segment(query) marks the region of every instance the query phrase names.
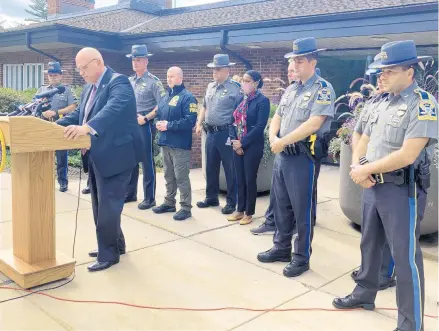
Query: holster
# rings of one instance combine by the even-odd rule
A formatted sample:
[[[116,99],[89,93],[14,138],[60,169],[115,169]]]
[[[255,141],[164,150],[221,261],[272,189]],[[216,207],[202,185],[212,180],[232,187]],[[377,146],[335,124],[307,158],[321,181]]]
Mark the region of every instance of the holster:
[[[427,162],[421,161],[416,172],[417,181],[420,187],[425,191],[431,186],[430,178],[431,178],[430,166],[430,162]]]

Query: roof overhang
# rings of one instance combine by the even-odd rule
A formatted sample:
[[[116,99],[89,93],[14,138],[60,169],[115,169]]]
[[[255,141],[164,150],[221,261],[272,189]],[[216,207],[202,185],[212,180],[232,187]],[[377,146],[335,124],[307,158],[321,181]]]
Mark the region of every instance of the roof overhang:
[[[121,33],[123,34],[93,31],[57,24],[53,24],[42,27],[0,33],[0,53],[26,50],[26,34],[30,33],[31,45],[35,47],[54,45],[62,47],[92,47],[113,51],[128,52],[133,44],[146,43],[150,51],[156,54],[197,52],[210,52],[218,49],[222,37],[226,34],[226,45],[231,49],[255,49],[278,48],[291,49],[293,40],[301,37],[312,36],[318,39],[319,46],[333,50],[325,54],[348,51],[360,53],[364,50],[376,50],[387,41],[412,39],[420,46],[436,48],[438,44],[438,3],[422,4],[327,15],[312,16],[256,22],[179,31],[170,31],[155,33],[135,34]]]
[[[418,45],[438,45],[438,3],[426,4],[329,15],[310,16],[284,20],[264,21],[204,29],[159,33],[152,33],[140,35],[122,35],[123,46],[127,51],[133,43],[146,43],[149,50],[156,53],[173,51],[178,52],[182,49],[205,49],[218,46],[223,31],[227,31],[227,45],[231,48],[239,48],[243,46],[250,46],[254,48],[292,48],[292,42],[297,38],[313,36],[319,40],[319,47],[326,47],[330,49],[341,49],[337,43],[327,44],[324,40],[331,42],[340,38],[350,42],[343,44],[342,49],[371,48],[379,47],[387,41],[402,39],[397,36],[410,36],[414,38]]]
[[[59,24],[51,24],[46,26],[35,28],[22,29],[17,31],[13,31],[0,33],[0,53],[22,51],[27,50],[27,41],[29,37],[30,45],[38,47],[40,46],[57,45],[61,47],[70,47],[74,46],[85,47],[93,47],[108,50],[119,50],[123,47],[118,33],[112,33],[87,30]]]

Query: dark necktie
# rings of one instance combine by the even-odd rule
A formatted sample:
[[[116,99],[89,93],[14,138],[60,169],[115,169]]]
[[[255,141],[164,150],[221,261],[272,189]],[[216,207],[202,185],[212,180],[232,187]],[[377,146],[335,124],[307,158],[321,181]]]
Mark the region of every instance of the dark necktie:
[[[88,118],[96,93],[97,90],[96,85],[93,84],[93,87],[86,105],[85,107],[85,111],[82,125],[86,124]],[[84,155],[88,151],[86,150],[88,149],[84,148],[82,149],[81,150],[81,154]]]

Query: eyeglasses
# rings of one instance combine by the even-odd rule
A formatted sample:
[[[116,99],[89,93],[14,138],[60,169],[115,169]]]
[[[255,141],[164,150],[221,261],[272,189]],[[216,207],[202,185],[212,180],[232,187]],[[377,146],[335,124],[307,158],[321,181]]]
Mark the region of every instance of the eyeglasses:
[[[94,58],[81,68],[80,67],[78,68],[79,67],[75,68],[75,70],[78,74],[79,73],[82,71],[86,71],[90,63],[98,59]]]

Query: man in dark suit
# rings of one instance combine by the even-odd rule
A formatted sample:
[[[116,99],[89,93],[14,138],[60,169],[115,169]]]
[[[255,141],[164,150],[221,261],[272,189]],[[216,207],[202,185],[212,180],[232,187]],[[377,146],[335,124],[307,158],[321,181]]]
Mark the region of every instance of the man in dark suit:
[[[137,121],[136,102],[133,89],[127,77],[116,73],[110,68],[105,66],[102,56],[95,48],[84,48],[76,55],[76,62],[77,70],[87,83],[81,96],[80,105],[76,111],[56,122],[65,127],[65,137],[70,140],[87,134],[91,136],[91,147],[89,151],[82,150],[84,166],[88,166],[92,204],[97,236],[98,250],[88,253],[93,257],[97,257],[97,261],[87,267],[89,271],[98,271],[106,269],[119,262],[120,255],[125,253],[125,240],[120,226],[125,194],[132,170],[137,163],[141,161],[142,144]]]

